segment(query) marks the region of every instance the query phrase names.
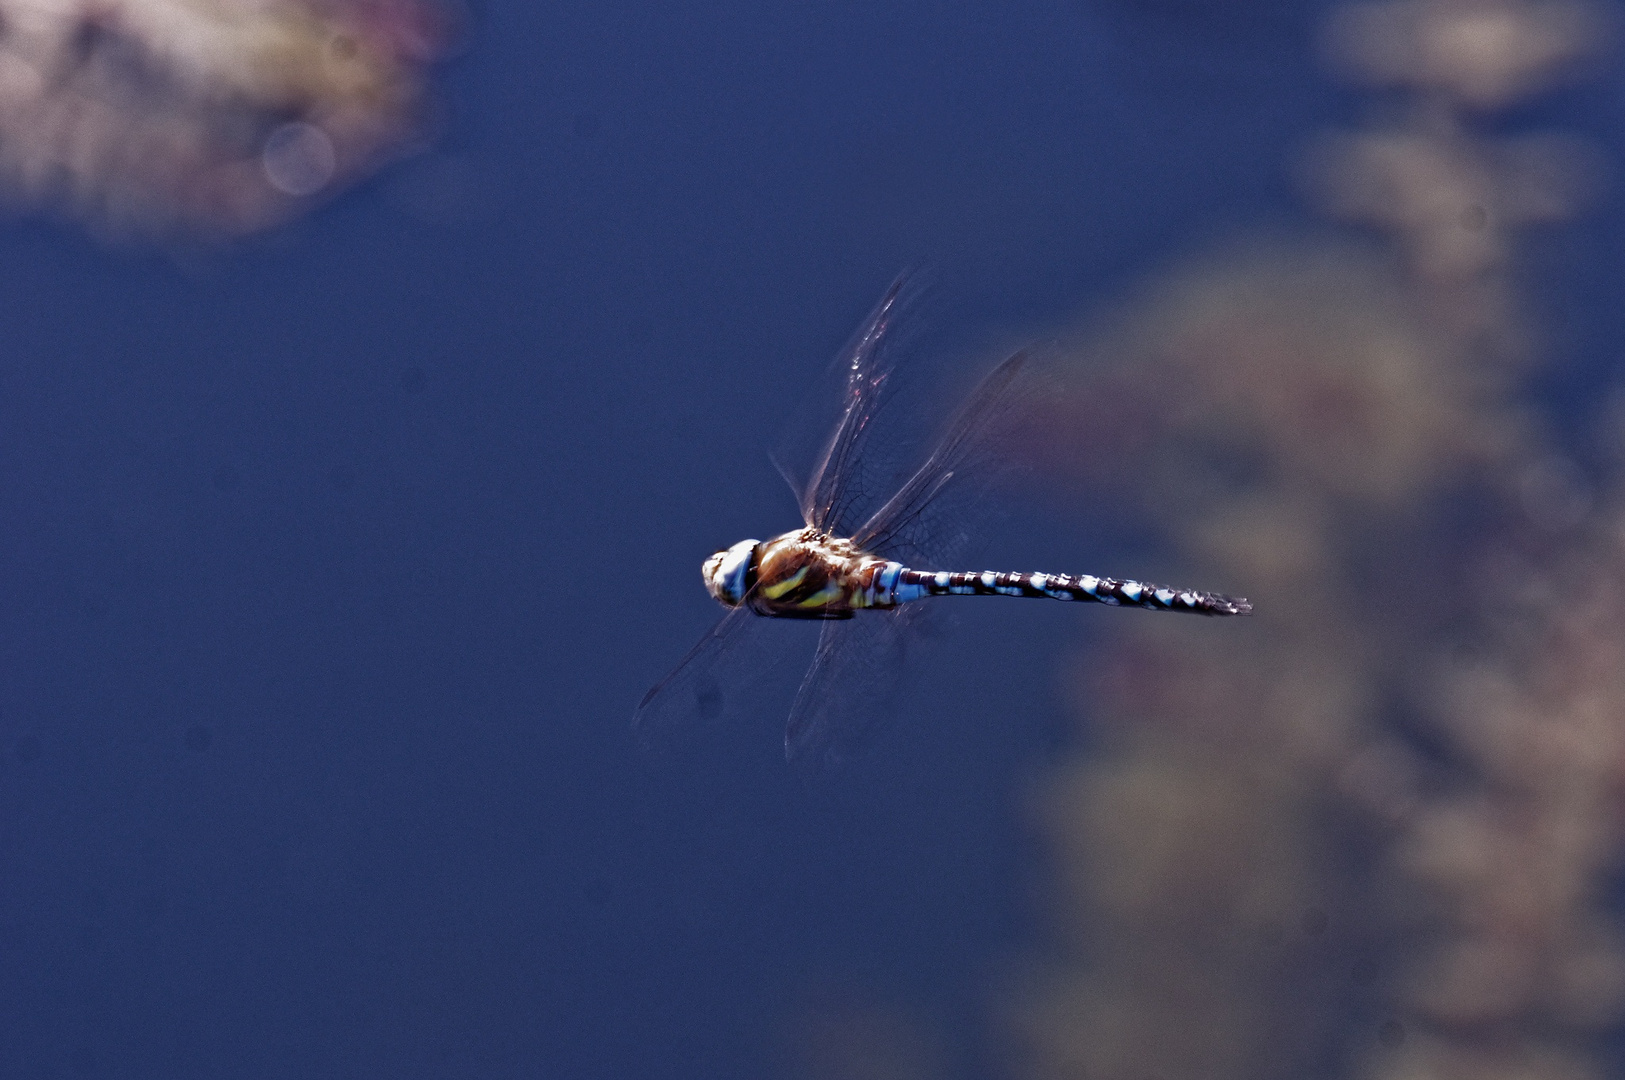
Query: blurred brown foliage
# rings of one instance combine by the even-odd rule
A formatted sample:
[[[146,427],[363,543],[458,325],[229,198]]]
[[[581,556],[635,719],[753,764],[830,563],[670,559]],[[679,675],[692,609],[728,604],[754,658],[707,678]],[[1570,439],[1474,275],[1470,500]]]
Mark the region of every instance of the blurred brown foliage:
[[[1259,614],[1246,624],[1127,617],[1114,645],[1087,658],[1079,694],[1098,745],[1049,778],[1039,814],[1053,857],[1055,949],[1033,963],[1006,1011],[1021,1076],[1042,1080],[1196,1080],[1345,1074],[1411,1080],[1600,1077],[1598,1034],[1625,1016],[1625,945],[1606,889],[1619,861],[1625,781],[1625,517],[1617,497],[1596,495],[1521,390],[1540,353],[1517,300],[1516,241],[1526,227],[1570,219],[1600,188],[1596,152],[1567,135],[1488,136],[1478,118],[1574,75],[1609,45],[1612,13],[1582,0],[1386,0],[1345,5],[1328,27],[1328,53],[1341,73],[1404,95],[1380,126],[1329,135],[1310,151],[1303,175],[1320,206],[1384,236],[1381,247],[1307,238],[1258,242],[1190,264],[1128,303],[1076,353],[1077,379],[1028,441],[1046,469],[1094,486],[1133,475],[1147,511],[1211,586],[1249,595]]]
[[[456,31],[449,11],[434,0],[0,0],[0,195],[20,208],[49,207],[78,216],[106,235],[220,237],[256,232],[287,220],[408,148],[423,128],[425,69]]]

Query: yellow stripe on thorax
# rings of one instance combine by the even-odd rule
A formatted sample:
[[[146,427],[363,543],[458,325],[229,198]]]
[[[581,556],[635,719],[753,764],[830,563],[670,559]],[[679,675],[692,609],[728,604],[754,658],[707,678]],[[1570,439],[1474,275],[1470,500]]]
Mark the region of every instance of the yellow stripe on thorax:
[[[818,592],[796,603],[796,607],[806,609],[824,607],[840,596],[842,591],[838,585],[832,582]]]
[[[809,568],[804,565],[792,576],[772,585],[762,587],[761,591],[769,600],[777,600],[800,584],[806,578]]]

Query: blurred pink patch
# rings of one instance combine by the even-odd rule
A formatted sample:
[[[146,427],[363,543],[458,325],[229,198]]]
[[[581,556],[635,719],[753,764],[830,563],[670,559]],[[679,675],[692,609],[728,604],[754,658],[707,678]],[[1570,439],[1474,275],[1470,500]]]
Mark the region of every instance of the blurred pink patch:
[[[426,66],[446,49],[457,26],[449,9],[428,0],[0,0],[0,191],[18,207],[56,207],[113,234],[236,236],[275,226],[355,182],[410,147],[423,130]]]
[[[358,31],[390,43],[397,55],[404,59],[426,62],[442,55],[459,34],[461,20],[457,11],[441,4],[403,3],[398,0],[352,0],[334,6],[334,10],[343,12],[358,27]]]

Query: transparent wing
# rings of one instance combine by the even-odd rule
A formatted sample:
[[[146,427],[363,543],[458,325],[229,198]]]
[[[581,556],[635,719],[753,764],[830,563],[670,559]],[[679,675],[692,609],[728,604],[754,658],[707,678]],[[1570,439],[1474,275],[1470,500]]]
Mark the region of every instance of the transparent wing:
[[[632,724],[647,748],[662,742],[675,730],[716,723],[726,717],[746,716],[759,711],[776,719],[781,717],[785,695],[774,697],[772,690],[795,656],[805,656],[806,627],[780,625],[787,621],[762,618],[743,605],[728,612],[639,703]]]
[[[985,468],[991,447],[990,435],[1013,404],[1013,390],[1030,357],[1026,349],[1011,355],[981,381],[929,456],[892,497],[855,530],[851,538],[861,549],[926,568],[934,561],[946,557],[964,536],[958,534],[964,523],[951,520],[955,516],[932,513],[949,487],[959,486],[970,502],[992,481]]]
[[[815,767],[840,763],[891,708],[903,685],[904,649],[922,615],[921,608],[907,608],[823,623],[816,653],[799,690],[785,727],[786,759]]]
[[[836,366],[842,394],[838,420],[816,454],[811,470],[803,482],[790,467],[789,454],[782,450],[774,455],[775,463],[797,494],[805,524],[835,535],[843,535],[856,523],[849,521],[854,504],[862,501],[861,471],[864,446],[876,416],[889,393],[895,350],[888,348],[905,298],[909,294],[907,277],[898,277],[837,357]]]

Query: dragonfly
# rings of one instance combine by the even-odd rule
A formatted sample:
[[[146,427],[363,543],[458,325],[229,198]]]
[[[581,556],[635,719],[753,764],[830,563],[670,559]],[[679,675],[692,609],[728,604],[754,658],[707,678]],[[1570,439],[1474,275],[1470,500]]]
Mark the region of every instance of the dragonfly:
[[[820,625],[817,647],[785,723],[786,758],[834,757],[844,711],[870,686],[894,676],[889,657],[903,626],[922,601],[939,596],[995,596],[1048,599],[1214,616],[1251,615],[1247,599],[1097,575],[928,569],[919,565],[945,544],[951,526],[934,513],[1011,402],[1011,393],[1030,358],[1028,349],[1013,353],[980,381],[925,460],[886,498],[873,498],[866,465],[873,423],[890,394],[896,362],[887,340],[893,335],[907,279],[896,280],[836,359],[843,394],[837,420],[803,483],[781,466],[799,501],[802,525],[768,540],[744,539],[705,558],[701,570],[708,593],[728,612],[640,702],[634,723],[643,732],[715,709],[727,691],[726,659],[750,652],[742,644],[768,620],[810,620]]]

